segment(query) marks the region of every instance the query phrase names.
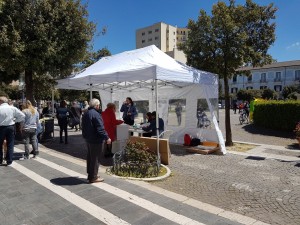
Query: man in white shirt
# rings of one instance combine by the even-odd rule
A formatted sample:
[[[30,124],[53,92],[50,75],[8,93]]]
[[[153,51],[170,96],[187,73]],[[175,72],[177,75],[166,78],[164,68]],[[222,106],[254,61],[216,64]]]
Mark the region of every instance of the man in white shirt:
[[[4,96],[0,96],[0,164],[4,163],[3,162],[3,144],[5,139],[6,139],[7,147],[7,152],[6,156],[7,166],[11,166],[12,165],[13,157],[14,146],[15,134],[15,122],[20,122],[24,121],[25,117],[24,113],[22,112],[17,108],[8,104],[8,99]]]

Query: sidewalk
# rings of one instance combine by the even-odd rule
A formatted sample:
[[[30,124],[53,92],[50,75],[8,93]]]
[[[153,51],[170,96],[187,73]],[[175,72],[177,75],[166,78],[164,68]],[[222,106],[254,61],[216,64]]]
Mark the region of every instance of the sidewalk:
[[[117,178],[107,175],[102,167],[100,172],[105,181],[97,184],[88,184],[86,180],[85,161],[41,147],[40,156],[36,159],[21,161],[15,160],[12,167],[0,166],[0,188],[1,192],[0,205],[0,224],[27,224],[51,225],[84,224],[158,224],[228,224],[232,225],[245,224],[253,225],[264,224],[256,220],[206,204],[185,196],[171,192],[141,181],[131,181]],[[23,148],[15,147],[15,158],[20,157],[23,152]]]
[[[225,224],[250,224],[254,225],[263,224],[288,224],[295,225],[300,224],[300,157],[300,151],[289,150],[284,147],[269,145],[259,145],[255,148],[244,153],[230,151],[226,156],[189,154],[185,152],[181,146],[171,146],[172,155],[169,167],[173,174],[167,179],[150,183],[139,181],[132,181],[113,177],[106,174],[105,169],[112,165],[111,159],[101,158],[100,175],[104,177],[104,183],[92,184],[87,184],[85,166],[85,145],[80,132],[70,131],[69,145],[61,144],[55,127],[55,138],[49,142],[43,143],[40,147],[41,153],[37,160],[33,159],[26,161],[16,161],[13,168],[0,166],[0,218],[4,218],[0,224],[98,224]],[[15,156],[19,157],[24,145],[17,145]]]

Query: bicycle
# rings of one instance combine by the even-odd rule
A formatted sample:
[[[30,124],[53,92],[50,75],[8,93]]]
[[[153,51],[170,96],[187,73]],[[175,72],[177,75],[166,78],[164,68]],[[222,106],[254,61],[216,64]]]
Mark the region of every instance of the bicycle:
[[[249,119],[247,114],[245,110],[243,108],[240,112],[239,120],[241,125],[244,123],[249,123]]]

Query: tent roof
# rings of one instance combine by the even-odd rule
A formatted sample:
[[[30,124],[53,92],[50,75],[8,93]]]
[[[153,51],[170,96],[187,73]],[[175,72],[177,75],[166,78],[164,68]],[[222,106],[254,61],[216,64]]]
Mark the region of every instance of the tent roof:
[[[211,85],[218,85],[218,76],[208,72],[198,70],[188,66],[175,60],[163,52],[154,45],[150,46],[130,51],[126,51],[112,56],[104,57],[92,65],[73,75],[65,79],[58,80],[57,88],[62,89],[73,89],[81,90],[90,89],[91,85],[93,90],[105,89],[109,89],[113,86],[121,89],[126,88],[127,90],[130,88],[151,87],[156,78],[161,85],[169,85],[169,84],[181,87],[189,85],[192,83]]]

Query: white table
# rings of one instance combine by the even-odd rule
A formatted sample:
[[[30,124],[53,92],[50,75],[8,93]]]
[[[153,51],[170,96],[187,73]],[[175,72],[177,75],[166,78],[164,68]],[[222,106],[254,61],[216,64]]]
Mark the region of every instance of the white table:
[[[136,132],[137,136],[141,136],[139,137],[143,136],[144,133],[149,133],[152,131],[148,132],[150,131],[145,131],[141,129],[143,128],[129,128],[129,130],[128,130],[130,133],[133,132],[133,136],[136,136],[134,135]]]

